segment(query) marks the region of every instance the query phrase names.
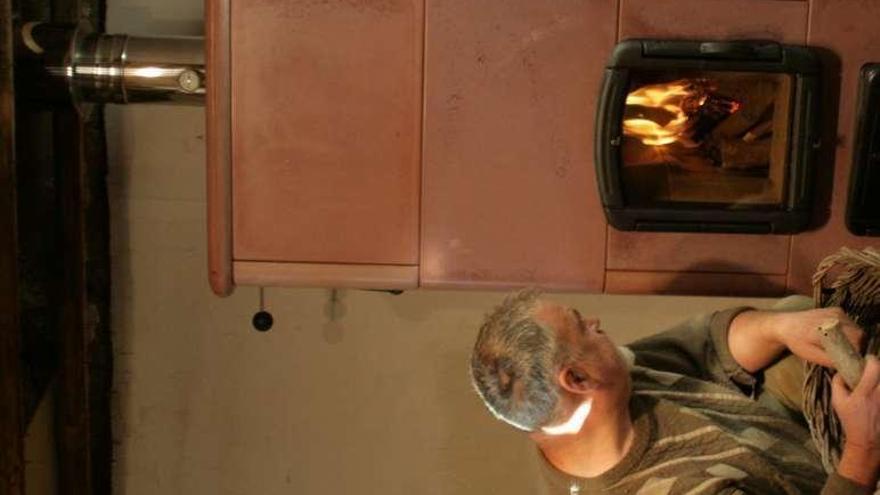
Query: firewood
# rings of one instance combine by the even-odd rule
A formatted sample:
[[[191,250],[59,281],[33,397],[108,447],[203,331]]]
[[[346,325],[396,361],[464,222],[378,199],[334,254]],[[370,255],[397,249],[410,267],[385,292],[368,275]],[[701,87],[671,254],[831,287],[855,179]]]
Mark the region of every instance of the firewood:
[[[834,319],[820,325],[817,330],[821,337],[822,346],[849,388],[854,389],[860,380],[864,366],[864,359],[846,338],[841,329],[840,321]]]
[[[773,120],[767,120],[756,125],[747,132],[745,134],[741,140],[747,143],[751,143],[772,133],[774,124]]]
[[[769,166],[771,145],[770,140],[764,140],[756,142],[744,142],[739,139],[725,139],[721,144],[721,167],[724,169],[749,169],[765,167]]]
[[[731,98],[714,93],[706,93],[701,100],[702,103],[694,108],[691,112],[688,112],[689,124],[686,134],[690,139],[696,143],[700,143],[720,124],[731,115],[737,112],[741,106],[739,102]]]
[[[739,110],[728,118],[718,127],[717,132],[727,138],[738,137],[757,124],[766,120],[773,120],[774,103],[777,97],[777,84],[770,80],[752,77],[724,81],[719,84],[718,91],[738,101],[742,104]]]

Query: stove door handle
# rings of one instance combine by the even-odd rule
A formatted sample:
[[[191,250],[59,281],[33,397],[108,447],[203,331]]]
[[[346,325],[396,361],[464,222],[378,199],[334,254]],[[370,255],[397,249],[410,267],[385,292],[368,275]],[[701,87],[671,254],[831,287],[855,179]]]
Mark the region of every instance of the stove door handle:
[[[701,56],[708,58],[733,59],[770,60],[779,60],[781,57],[781,47],[778,43],[772,42],[736,41],[711,41],[711,42],[701,42],[699,49]]]

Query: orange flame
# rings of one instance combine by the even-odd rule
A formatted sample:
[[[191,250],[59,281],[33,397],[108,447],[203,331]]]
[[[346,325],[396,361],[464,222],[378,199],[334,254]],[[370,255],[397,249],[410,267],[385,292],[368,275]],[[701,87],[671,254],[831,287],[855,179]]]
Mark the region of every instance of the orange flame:
[[[661,146],[678,141],[687,129],[688,117],[684,109],[685,99],[693,99],[697,92],[692,84],[682,80],[664,84],[650,85],[642,87],[628,94],[625,105],[630,105],[661,109],[671,113],[672,117],[666,124],[660,124],[652,120],[644,118],[638,118],[624,119],[623,124],[624,135],[640,138],[643,144],[654,146]],[[699,101],[695,102],[698,106],[703,104],[705,100],[704,95]]]

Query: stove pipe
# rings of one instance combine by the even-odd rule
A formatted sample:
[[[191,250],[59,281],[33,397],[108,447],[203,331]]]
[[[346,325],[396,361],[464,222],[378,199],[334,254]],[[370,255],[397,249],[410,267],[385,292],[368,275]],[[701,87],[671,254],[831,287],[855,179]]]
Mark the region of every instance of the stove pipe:
[[[16,41],[16,60],[23,69],[17,83],[17,89],[25,92],[30,98],[53,102],[72,101],[79,109],[87,111],[93,103],[162,103],[200,105],[204,103],[206,78],[203,37],[140,37],[121,34],[111,35],[96,33],[86,22],[76,26],[38,23],[26,23],[19,29]]]

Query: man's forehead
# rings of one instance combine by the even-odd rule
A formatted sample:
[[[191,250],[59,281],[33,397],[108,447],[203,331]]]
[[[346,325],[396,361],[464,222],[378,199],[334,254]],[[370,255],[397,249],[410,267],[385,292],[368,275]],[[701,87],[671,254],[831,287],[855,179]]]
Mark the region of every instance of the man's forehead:
[[[565,321],[566,317],[571,313],[571,308],[553,301],[545,300],[538,300],[532,312],[535,318],[544,322],[555,326]]]

